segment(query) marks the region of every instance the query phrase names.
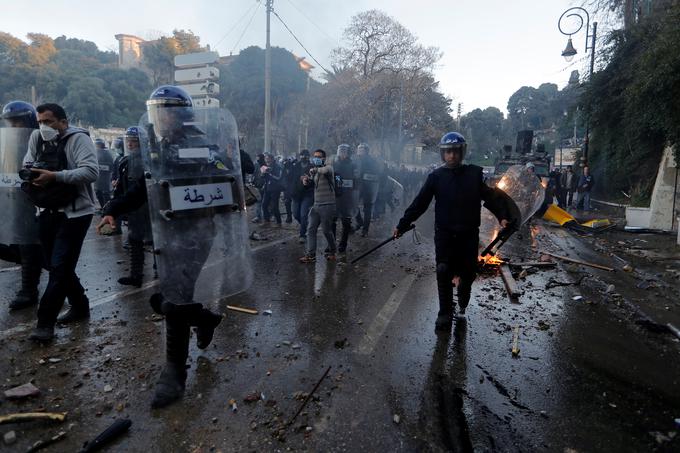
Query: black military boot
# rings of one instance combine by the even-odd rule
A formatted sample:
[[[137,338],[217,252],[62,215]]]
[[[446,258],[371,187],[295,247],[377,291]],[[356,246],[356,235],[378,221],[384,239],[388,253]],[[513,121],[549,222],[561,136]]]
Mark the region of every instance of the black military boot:
[[[156,385],[155,393],[151,404],[153,408],[160,408],[165,407],[181,398],[184,392],[187,375],[186,368],[186,364],[188,353],[190,334],[190,326],[179,316],[169,315],[166,319],[166,364]]]
[[[169,304],[165,303],[162,294],[156,293],[151,296],[150,301],[153,310],[159,314],[166,314],[169,310],[181,310],[182,319],[190,326],[196,327],[197,347],[201,349],[206,349],[212,341],[216,327],[220,324],[222,317],[220,314],[214,313],[207,309],[198,303],[194,303],[178,306],[173,304],[171,309]]]
[[[457,316],[456,314],[456,319],[461,320],[465,320],[466,309],[469,303],[471,295],[471,289],[472,283],[462,279],[458,289],[457,293],[459,310]]]
[[[28,245],[26,246],[20,246],[21,260],[21,287],[14,298],[9,305],[9,310],[17,310],[29,307],[37,304],[39,300],[38,288],[42,267],[42,248],[38,245]]]
[[[62,315],[57,318],[57,323],[66,324],[77,322],[77,321],[89,319],[90,315],[89,303],[89,299],[83,294],[80,298],[72,300],[70,297],[69,302],[70,305],[67,311]]]
[[[447,264],[443,263],[439,263],[437,266],[437,282],[439,302],[439,309],[438,316],[435,323],[435,330],[439,331],[448,330],[450,329],[453,321],[453,292],[452,277]]]
[[[123,285],[133,286],[138,288],[141,287],[143,281],[144,259],[144,245],[142,241],[130,240],[129,257],[130,255],[130,276],[119,278],[118,282]]]

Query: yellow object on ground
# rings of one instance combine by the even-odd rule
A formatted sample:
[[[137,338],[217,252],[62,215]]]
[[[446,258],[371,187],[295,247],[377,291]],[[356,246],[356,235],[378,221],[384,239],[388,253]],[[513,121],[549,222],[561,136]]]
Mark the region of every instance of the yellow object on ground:
[[[566,211],[551,203],[543,216],[543,219],[559,224],[561,226],[584,232],[588,230],[593,230],[593,231],[605,229],[611,225],[611,222],[607,219],[595,219],[580,223],[570,214]]]
[[[571,221],[575,221],[574,217],[566,211],[560,208],[554,204],[550,204],[543,216],[545,220],[551,221],[563,226],[567,222]]]

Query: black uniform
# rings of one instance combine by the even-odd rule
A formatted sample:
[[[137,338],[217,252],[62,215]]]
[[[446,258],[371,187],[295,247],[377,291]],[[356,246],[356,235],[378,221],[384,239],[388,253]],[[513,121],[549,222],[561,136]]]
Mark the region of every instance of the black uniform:
[[[397,228],[400,232],[404,231],[427,210],[433,197],[435,198],[435,248],[437,268],[437,280],[440,308],[440,314],[450,315],[453,311],[453,287],[452,280],[455,275],[461,278],[458,288],[458,303],[463,308],[467,306],[470,298],[472,282],[476,279],[481,203],[495,215],[500,220],[504,219],[509,220],[509,209],[505,198],[499,190],[488,187],[483,181],[482,168],[474,165],[462,165],[455,168],[443,166],[430,173],[420,191],[399,222]]]

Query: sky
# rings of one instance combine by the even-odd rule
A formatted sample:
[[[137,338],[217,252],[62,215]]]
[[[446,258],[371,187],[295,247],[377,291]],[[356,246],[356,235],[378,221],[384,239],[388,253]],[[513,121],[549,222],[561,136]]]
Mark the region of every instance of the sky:
[[[583,76],[587,70],[584,30],[573,37],[578,54],[572,63],[568,63],[560,56],[568,38],[558,31],[557,22],[564,9],[582,4],[577,0],[274,0],[274,9],[307,49],[303,49],[276,18],[272,15],[271,42],[313,62],[310,54],[329,69],[331,49],[342,44],[342,32],[354,14],[371,9],[380,9],[394,18],[416,35],[422,45],[438,47],[444,54],[435,71],[442,92],[453,99],[453,110],[461,102],[463,113],[493,105],[506,112],[508,98],[522,86],[536,86],[546,82],[556,83],[561,89],[567,83],[571,71],[578,68]],[[22,39],[29,32],[41,32],[53,37],[61,35],[94,41],[101,49],[118,51],[114,35],[120,33],[131,34],[148,39],[171,33],[173,29],[191,30],[201,37],[202,44],[209,44],[223,56],[252,45],[264,47],[266,26],[264,0],[165,0],[161,3],[125,0],[107,2],[96,0],[61,0],[57,2],[42,0],[13,1],[1,0],[0,29]]]

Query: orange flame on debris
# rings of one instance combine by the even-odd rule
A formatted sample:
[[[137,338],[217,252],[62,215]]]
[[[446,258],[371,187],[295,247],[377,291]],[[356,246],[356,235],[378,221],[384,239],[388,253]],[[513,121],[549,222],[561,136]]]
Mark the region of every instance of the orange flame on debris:
[[[501,259],[496,256],[491,255],[487,255],[483,257],[478,257],[478,260],[482,265],[487,266],[499,266],[505,262]]]

